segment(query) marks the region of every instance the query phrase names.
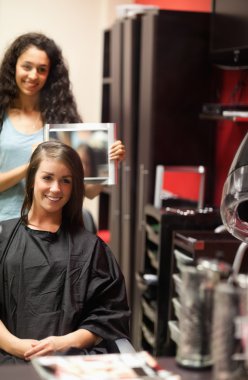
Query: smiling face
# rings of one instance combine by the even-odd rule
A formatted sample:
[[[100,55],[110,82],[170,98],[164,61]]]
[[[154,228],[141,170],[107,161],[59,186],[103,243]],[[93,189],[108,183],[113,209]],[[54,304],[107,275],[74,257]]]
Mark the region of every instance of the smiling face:
[[[18,59],[16,65],[16,84],[19,89],[20,95],[33,96],[38,94],[45,84],[49,74],[50,66],[50,61],[45,51],[40,50],[34,46],[31,46],[21,54]]]
[[[48,214],[56,217],[62,215],[62,209],[64,205],[68,202],[71,196],[72,190],[72,176],[71,172],[65,164],[61,161],[56,159],[50,158],[44,158],[41,162],[39,167],[36,173],[34,181],[33,196],[33,202],[32,207],[33,211],[44,215]]]

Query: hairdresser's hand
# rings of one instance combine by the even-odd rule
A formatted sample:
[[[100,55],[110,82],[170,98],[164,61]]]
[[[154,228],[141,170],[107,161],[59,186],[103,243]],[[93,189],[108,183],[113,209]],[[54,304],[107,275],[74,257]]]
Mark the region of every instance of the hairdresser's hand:
[[[63,337],[61,336],[50,336],[46,338],[39,341],[38,344],[32,345],[32,347],[27,350],[24,355],[25,359],[28,360],[32,359],[33,357],[49,355],[53,354],[56,352],[61,352],[65,350],[63,342]]]
[[[125,147],[122,141],[118,140],[114,142],[111,147],[110,150],[109,156],[111,160],[116,160],[121,161],[125,159]]]

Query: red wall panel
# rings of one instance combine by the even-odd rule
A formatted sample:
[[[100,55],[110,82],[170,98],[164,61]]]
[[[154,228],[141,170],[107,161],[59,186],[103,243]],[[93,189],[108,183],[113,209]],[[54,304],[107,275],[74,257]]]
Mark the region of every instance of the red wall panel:
[[[234,122],[227,120],[222,120],[220,121],[216,121],[216,137],[217,145],[215,163],[215,204],[219,205],[221,199],[222,189],[231,164],[234,156],[243,138],[248,130],[248,122]],[[216,87],[216,91],[220,94],[217,99],[218,103],[230,105],[234,105],[233,108],[235,108],[235,104],[248,104],[248,88],[247,84],[248,78],[248,70],[223,70],[219,69],[219,83]]]
[[[211,8],[211,0],[139,0],[141,1],[137,0],[133,3],[147,5],[152,5],[157,6],[161,9],[174,10],[193,11],[210,12]]]

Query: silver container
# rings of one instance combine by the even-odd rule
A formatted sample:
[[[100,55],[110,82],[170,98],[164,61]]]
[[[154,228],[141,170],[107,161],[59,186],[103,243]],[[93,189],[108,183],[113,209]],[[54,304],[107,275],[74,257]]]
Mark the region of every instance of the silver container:
[[[181,305],[179,325],[180,337],[178,344],[176,356],[176,360],[181,366],[192,368],[202,368],[212,366],[211,343],[213,305],[213,297],[215,285],[218,280],[216,273],[208,269],[200,269],[194,266],[186,266],[182,268],[182,283],[180,295],[180,301]]]
[[[212,337],[213,371],[215,380],[248,380],[248,284],[248,277],[243,275],[238,276],[236,284],[225,282],[219,284],[216,288],[214,299],[213,328]]]

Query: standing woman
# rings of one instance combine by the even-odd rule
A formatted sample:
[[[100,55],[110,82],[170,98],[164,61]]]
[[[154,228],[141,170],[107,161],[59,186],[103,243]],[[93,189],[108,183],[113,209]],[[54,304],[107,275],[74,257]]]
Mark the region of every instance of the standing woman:
[[[6,52],[0,68],[0,221],[10,219],[19,215],[24,195],[24,179],[27,168],[27,163],[35,146],[43,140],[43,126],[47,123],[75,123],[82,122],[71,89],[68,70],[63,59],[61,50],[53,40],[40,33],[28,33],[18,37],[12,44]],[[113,144],[109,159],[124,159],[125,147],[118,141]],[[94,189],[94,185],[89,185],[89,189],[86,188],[86,196],[91,198],[99,194],[101,187]]]
[[[4,221],[0,225],[0,363],[18,363],[39,356],[65,352],[72,348],[78,349],[77,353],[104,352],[106,341],[121,338],[129,338],[129,322],[130,312],[127,302],[124,278],[114,257],[107,245],[98,237],[84,229],[82,215],[82,204],[84,193],[84,178],[83,167],[79,156],[72,148],[58,141],[50,141],[39,144],[33,153],[27,172],[26,193],[20,218]]]

